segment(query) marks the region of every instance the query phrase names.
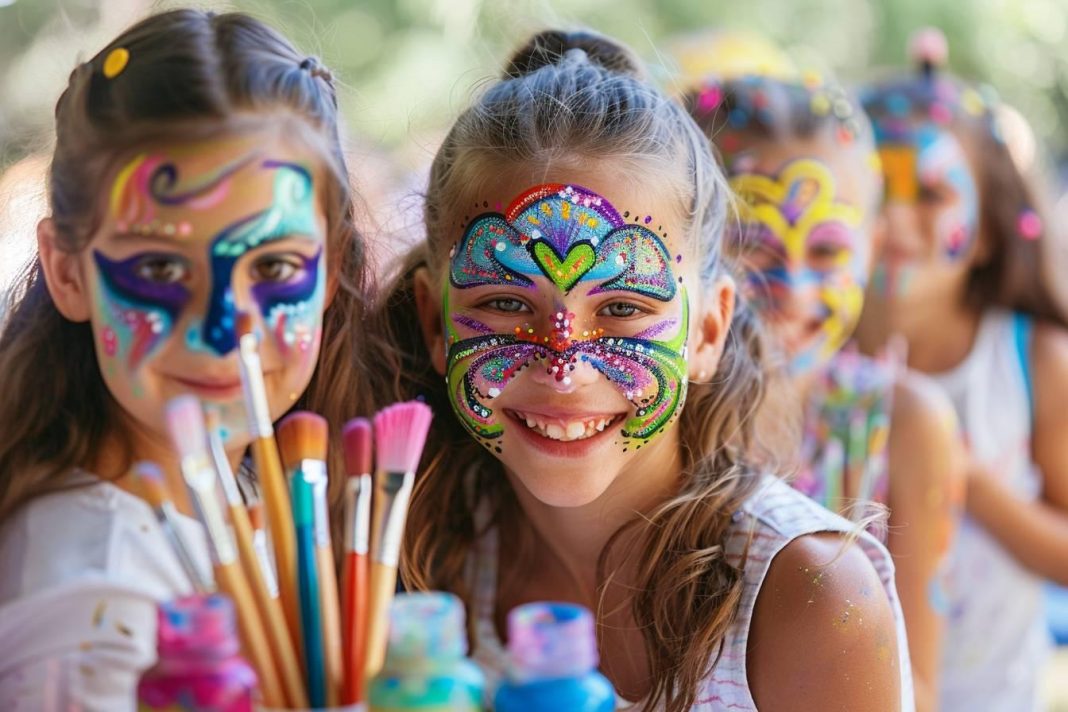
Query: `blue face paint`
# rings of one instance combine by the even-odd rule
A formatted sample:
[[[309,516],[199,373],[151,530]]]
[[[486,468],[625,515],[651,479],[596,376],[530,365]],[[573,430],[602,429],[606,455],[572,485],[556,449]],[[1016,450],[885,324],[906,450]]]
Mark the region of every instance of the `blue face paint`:
[[[273,241],[297,234],[314,235],[317,231],[314,212],[314,195],[311,175],[304,167],[295,164],[275,161],[264,161],[262,167],[275,171],[272,205],[266,209],[239,221],[224,229],[212,243],[211,252],[212,289],[202,331],[202,341],[218,355],[224,355],[236,348],[237,342],[235,330],[236,310],[233,299],[232,284],[232,273],[235,263],[248,251]],[[316,269],[313,274],[318,277],[318,254],[314,259]]]

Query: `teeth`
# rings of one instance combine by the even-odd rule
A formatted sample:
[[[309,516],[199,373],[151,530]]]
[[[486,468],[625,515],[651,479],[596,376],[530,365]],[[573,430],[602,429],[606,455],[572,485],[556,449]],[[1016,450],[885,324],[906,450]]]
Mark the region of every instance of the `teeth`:
[[[562,425],[558,422],[544,422],[535,415],[516,412],[515,415],[530,428],[544,437],[558,441],[567,442],[585,439],[589,438],[604,430],[613,420],[613,418],[596,418],[584,421],[572,421]]]

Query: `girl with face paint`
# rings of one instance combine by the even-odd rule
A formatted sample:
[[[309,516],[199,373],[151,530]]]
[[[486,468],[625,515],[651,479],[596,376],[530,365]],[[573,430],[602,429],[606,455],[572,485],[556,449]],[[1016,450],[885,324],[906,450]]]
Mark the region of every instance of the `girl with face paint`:
[[[684,102],[715,146],[739,200],[736,217],[727,224],[727,248],[745,270],[744,285],[781,352],[787,377],[801,401],[803,439],[794,487],[831,510],[861,521],[871,517],[871,502],[890,509],[883,538],[895,560],[897,584],[908,631],[918,710],[936,709],[943,622],[937,596],[943,562],[955,526],[962,476],[951,405],[934,385],[921,376],[843,348],[859,317],[879,230],[876,211],[882,183],[869,126],[859,107],[841,88],[813,78],[806,82],[750,76],[724,81],[711,80],[688,94]]]
[[[703,710],[833,706],[886,710],[912,707],[907,651],[887,552],[874,538],[813,504],[764,470],[753,416],[763,397],[762,350],[748,306],[737,299],[720,246],[728,190],[702,134],[683,109],[646,83],[637,60],[624,48],[592,33],[548,31],[535,35],[505,66],[503,76],[458,118],[432,164],[426,204],[427,240],[411,253],[384,304],[384,329],[406,359],[397,364],[399,396],[423,396],[440,415],[427,447],[427,469],[415,486],[402,571],[407,587],[447,589],[465,598],[474,622],[474,656],[493,680],[503,673],[505,615],[518,604],[545,599],[573,601],[596,611],[602,672],[613,682],[621,702],[646,709]]]
[[[363,354],[347,330],[361,320],[362,246],[353,226],[348,174],[339,143],[335,93],[328,73],[276,32],[246,15],[177,10],[150,17],[126,31],[73,73],[56,109],[56,145],[50,172],[51,215],[38,226],[39,255],[27,274],[0,338],[0,610],[4,665],[0,673],[0,708],[128,709],[133,702],[138,676],[155,661],[156,602],[190,592],[190,586],[128,471],[135,460],[159,463],[183,516],[179,522],[197,554],[207,557],[203,533],[179,493],[186,491],[164,426],[164,404],[178,394],[191,393],[219,412],[227,452],[236,470],[249,443],[236,346],[237,314],[248,313],[258,334],[270,415],[275,419],[294,406],[316,410],[336,422],[364,407],[354,398],[340,403],[331,393],[362,367]]]
[[[877,235],[876,207],[882,182],[868,123],[851,98],[834,84],[746,77],[727,81],[710,81],[688,95],[686,103],[715,146],[739,200],[736,219],[727,223],[727,246],[745,272],[744,284],[786,362],[785,375],[800,401],[802,434],[798,473],[791,484],[825,507],[861,521],[869,516],[871,502],[891,510],[883,538],[897,565],[897,585],[909,635],[917,710],[936,710],[943,622],[939,596],[943,560],[955,529],[962,476],[952,408],[936,386],[919,376],[843,348],[860,316]]]
[[[1038,710],[1037,683],[1050,646],[1043,618],[1043,578],[1068,584],[1068,494],[1068,413],[1063,406],[1068,393],[1068,319],[1052,294],[1043,257],[1047,231],[1037,209],[1035,197],[1009,153],[997,121],[997,105],[990,93],[959,81],[938,70],[946,55],[945,39],[935,30],[926,30],[914,42],[919,69],[915,74],[892,76],[871,85],[861,96],[874,125],[886,183],[883,212],[888,228],[887,248],[868,291],[868,303],[857,334],[864,350],[875,350],[893,333],[907,341],[909,366],[929,375],[951,399],[961,423],[968,452],[964,522],[950,552],[946,578],[947,626],[940,697],[943,710]]]

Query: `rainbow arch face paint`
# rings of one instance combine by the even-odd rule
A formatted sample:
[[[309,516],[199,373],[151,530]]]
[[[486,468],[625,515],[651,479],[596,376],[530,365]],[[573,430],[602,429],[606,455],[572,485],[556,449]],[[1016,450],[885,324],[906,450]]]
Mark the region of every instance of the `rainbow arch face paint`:
[[[534,186],[513,200],[504,210],[485,212],[470,219],[452,250],[443,299],[447,342],[447,382],[454,411],[469,431],[481,442],[500,453],[500,441],[507,425],[494,403],[525,370],[537,370],[565,391],[578,370],[597,373],[629,403],[630,413],[612,425],[623,448],[642,445],[661,432],[677,416],[685,400],[687,383],[686,344],[689,330],[687,293],[676,270],[682,256],[672,255],[651,216],[619,212],[606,198],[579,185],[557,183]],[[477,310],[456,307],[456,295],[476,288],[510,308],[528,303],[537,307],[517,312],[513,318],[494,317],[495,327]],[[643,303],[653,307],[638,329],[624,316]]]
[[[764,318],[783,334],[792,372],[804,372],[827,362],[850,336],[860,316],[870,254],[869,237],[863,234],[864,214],[858,206],[839,200],[833,175],[827,165],[809,157],[788,162],[776,174],[738,173],[731,178],[731,185],[738,197],[738,219],[728,226],[729,245],[741,256],[746,272],[745,289]]]

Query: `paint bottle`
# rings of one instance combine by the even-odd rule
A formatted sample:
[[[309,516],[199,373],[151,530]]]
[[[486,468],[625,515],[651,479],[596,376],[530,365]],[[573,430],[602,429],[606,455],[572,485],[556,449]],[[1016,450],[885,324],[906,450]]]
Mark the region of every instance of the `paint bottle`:
[[[615,691],[608,679],[597,671],[598,654],[593,617],[587,609],[574,604],[537,602],[517,607],[508,615],[508,636],[509,667],[507,677],[495,695],[496,712],[613,712],[616,704]]]
[[[484,680],[482,673],[474,663],[466,658],[467,646],[464,609],[459,599],[451,594],[432,592],[399,594],[391,604],[388,646],[383,670],[371,681],[368,696],[370,712],[399,712],[413,710],[424,712],[476,712],[481,709]]]
[[[252,712],[257,679],[254,670],[239,654],[239,645],[235,632],[234,610],[230,599],[221,595],[195,595],[160,604],[158,611],[158,663],[142,676],[138,689],[139,710],[177,712],[209,709],[218,712]]]

